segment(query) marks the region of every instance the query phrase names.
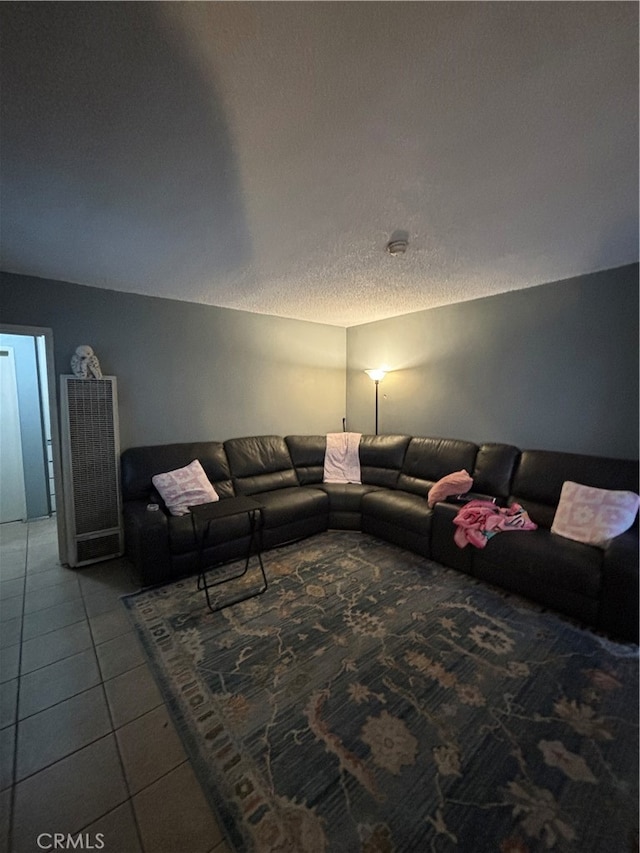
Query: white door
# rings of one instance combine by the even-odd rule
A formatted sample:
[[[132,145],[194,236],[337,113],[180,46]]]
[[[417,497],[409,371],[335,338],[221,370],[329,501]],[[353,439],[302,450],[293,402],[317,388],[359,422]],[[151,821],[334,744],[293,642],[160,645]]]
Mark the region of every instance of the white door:
[[[12,347],[0,347],[0,523],[26,519],[26,501],[22,454],[22,449],[14,352]]]

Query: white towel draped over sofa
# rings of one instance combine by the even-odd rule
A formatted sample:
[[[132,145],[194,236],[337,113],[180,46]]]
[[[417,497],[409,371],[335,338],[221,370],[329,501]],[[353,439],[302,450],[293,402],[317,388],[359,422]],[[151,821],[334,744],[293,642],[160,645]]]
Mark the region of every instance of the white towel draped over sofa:
[[[329,483],[361,483],[361,474],[359,452],[361,433],[347,432],[327,433],[326,438],[326,449],[325,453],[323,481]]]

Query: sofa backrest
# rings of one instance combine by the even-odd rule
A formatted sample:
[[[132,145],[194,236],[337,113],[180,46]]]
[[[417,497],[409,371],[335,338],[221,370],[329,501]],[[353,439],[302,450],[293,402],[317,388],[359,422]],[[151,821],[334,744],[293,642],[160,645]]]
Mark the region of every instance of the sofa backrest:
[[[516,471],[509,500],[518,502],[525,508],[534,522],[547,528],[551,528],[564,481],[570,481],[601,489],[638,491],[638,461],[550,451],[523,450]]]
[[[235,496],[229,465],[222,442],[211,441],[135,447],[126,449],[121,456],[121,480],[123,500],[157,500],[152,482],[152,476],[183,467],[198,459],[220,498]]]
[[[398,478],[411,437],[400,435],[362,435],[359,444],[359,453],[362,483],[392,488],[396,486]],[[301,485],[323,483],[324,461],[326,446],[326,435],[304,436],[287,436],[285,440],[290,452],[293,463],[296,469],[299,481]]]
[[[322,483],[324,470],[324,461],[326,446],[326,435],[312,435],[308,436],[298,435],[289,435],[285,439],[288,449],[300,483],[302,485]]]
[[[362,482],[368,485],[392,488],[396,486],[404,458],[412,436],[404,435],[363,435],[360,439],[359,453],[360,457],[360,471]],[[285,440],[302,486],[312,483],[321,483],[324,475],[324,456],[327,445],[327,435],[288,435]]]
[[[452,439],[414,437],[410,440],[397,484],[400,489],[424,496],[435,483],[444,476],[453,472],[465,469],[471,474],[474,468],[479,447],[471,442]]]
[[[286,442],[282,436],[267,435],[261,436],[236,438],[225,441],[224,445],[232,475],[236,494],[249,495],[299,485],[298,480]]]
[[[361,480],[363,484],[373,485],[390,488],[396,488],[409,444],[412,440],[410,436],[400,435],[362,435],[360,440],[359,451],[361,471]]]
[[[512,483],[520,456],[520,449],[514,446],[498,443],[484,443],[479,447],[473,470],[469,472],[473,478],[472,492],[498,498],[499,503],[504,503],[510,494]]]

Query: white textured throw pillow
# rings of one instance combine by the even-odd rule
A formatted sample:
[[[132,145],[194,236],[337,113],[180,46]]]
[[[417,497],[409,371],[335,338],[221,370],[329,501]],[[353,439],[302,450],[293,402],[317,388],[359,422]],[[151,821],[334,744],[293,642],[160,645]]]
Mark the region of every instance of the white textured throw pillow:
[[[189,506],[218,501],[219,497],[206,475],[199,461],[195,460],[188,465],[182,468],[153,476],[152,481],[154,486],[163,499],[171,514],[175,516],[187,515]]]
[[[640,503],[640,497],[633,492],[600,489],[583,485],[567,480],[563,485],[560,498],[551,529],[552,532],[567,538],[590,545],[605,547],[610,540],[629,529],[634,522]]]

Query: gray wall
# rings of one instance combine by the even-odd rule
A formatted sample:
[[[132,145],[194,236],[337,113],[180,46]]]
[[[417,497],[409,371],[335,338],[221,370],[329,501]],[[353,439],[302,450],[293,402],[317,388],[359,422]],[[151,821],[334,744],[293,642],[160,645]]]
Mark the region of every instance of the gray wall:
[[[320,433],[341,430],[346,404],[345,380],[346,332],[343,328],[137,295],[24,276],[2,273],[0,277],[1,318],[3,323],[49,327],[53,329],[56,376],[70,373],[70,359],[79,344],[90,344],[98,355],[104,375],[117,375],[122,449],[141,444],[217,439],[256,434]]]
[[[374,385],[362,370],[386,364],[394,370],[380,384],[380,431],[513,443],[522,448],[536,448],[634,458],[638,455],[638,264],[536,287],[349,328],[347,336],[347,413],[349,429],[367,432],[374,430]]]
[[[638,264],[556,283],[344,329],[336,327],[98,289],[4,273],[0,275],[1,322],[53,328],[57,374],[70,372],[69,361],[77,344],[90,343],[99,355],[104,373],[118,375],[122,446],[270,433],[320,433],[341,429],[346,407],[348,429],[369,432],[374,430],[374,386],[363,370],[386,362],[393,370],[380,385],[380,431],[510,442],[519,446],[637,458],[638,451]]]

